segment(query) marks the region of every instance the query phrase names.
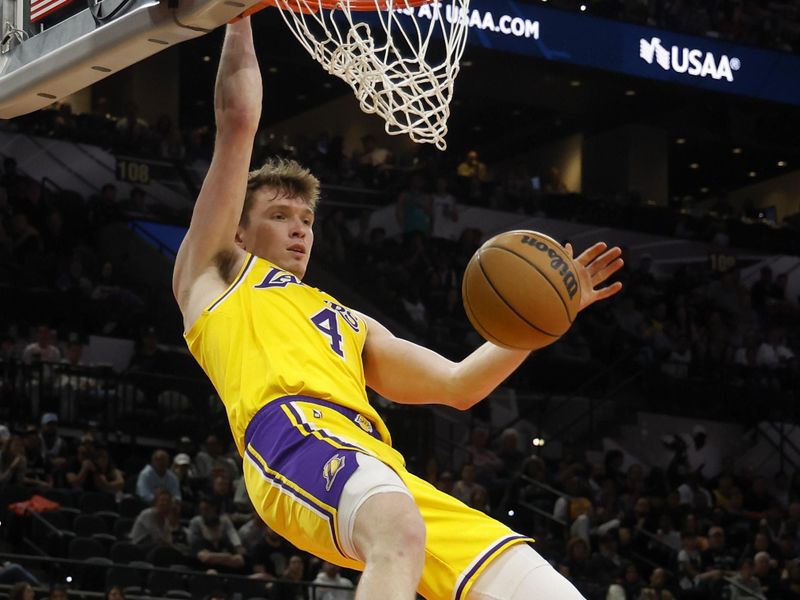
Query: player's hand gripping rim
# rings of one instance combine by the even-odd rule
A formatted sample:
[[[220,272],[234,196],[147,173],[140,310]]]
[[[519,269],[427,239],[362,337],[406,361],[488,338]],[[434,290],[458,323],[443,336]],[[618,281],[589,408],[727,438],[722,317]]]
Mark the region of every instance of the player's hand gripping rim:
[[[580,284],[581,294],[580,311],[597,301],[606,299],[618,293],[623,287],[621,282],[615,282],[604,287],[598,287],[623,267],[625,261],[621,258],[622,250],[618,247],[609,248],[605,242],[598,242],[573,259],[573,246],[568,242],[564,248],[575,264]]]

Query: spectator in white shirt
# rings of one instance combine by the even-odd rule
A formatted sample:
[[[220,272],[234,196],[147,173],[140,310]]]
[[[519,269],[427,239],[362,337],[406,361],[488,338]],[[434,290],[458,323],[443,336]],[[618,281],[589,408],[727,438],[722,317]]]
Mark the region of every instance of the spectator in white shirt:
[[[320,585],[316,590],[316,598],[319,600],[353,600],[355,594],[350,590],[354,587],[351,581],[341,576],[339,567],[326,561],[322,563],[321,568],[313,582]],[[345,587],[351,589],[333,589],[321,587],[323,585],[337,586],[339,588]]]
[[[165,450],[157,450],[152,453],[151,462],[140,472],[137,480],[136,493],[141,499],[148,503],[153,502],[156,491],[160,489],[166,490],[174,499],[181,500],[180,484],[175,474],[169,469],[170,465],[170,456]]]

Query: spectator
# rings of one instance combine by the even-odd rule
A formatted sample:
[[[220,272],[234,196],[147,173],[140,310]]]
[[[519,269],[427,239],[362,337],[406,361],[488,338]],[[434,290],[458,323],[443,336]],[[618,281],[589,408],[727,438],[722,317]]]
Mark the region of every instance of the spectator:
[[[654,569],[651,574],[648,587],[642,589],[640,600],[675,600],[674,596],[666,587],[666,582],[667,578],[666,571],[659,567]]]
[[[762,598],[762,589],[758,579],[754,576],[752,559],[746,558],[740,562],[738,573],[730,580],[729,587],[729,596],[730,600],[756,600]]]
[[[18,582],[9,590],[9,600],[35,600],[35,594],[31,585],[26,582]]]
[[[421,174],[413,174],[409,186],[399,194],[395,210],[396,218],[405,236],[418,232],[426,237],[430,235],[430,230],[432,215],[432,203],[430,195],[424,191],[425,180]]]
[[[205,445],[205,449],[198,452],[195,460],[196,466],[196,476],[199,478],[210,478],[215,470],[222,469],[226,472],[232,481],[237,479],[239,475],[239,470],[235,462],[229,457],[224,455],[222,443],[216,435],[209,435],[206,440]]]
[[[278,581],[273,585],[272,596],[273,600],[308,600],[308,588],[302,584],[304,577],[305,564],[303,558],[298,555],[292,555],[285,570],[282,574],[282,579]]]
[[[489,433],[487,427],[474,427],[471,433],[470,442],[466,447],[469,457],[469,461],[475,466],[476,472],[476,479],[485,485],[491,483],[494,479],[499,471],[504,468],[503,462],[492,449],[488,447]]]
[[[141,152],[142,146],[148,142],[150,137],[150,130],[147,121],[140,117],[137,104],[132,101],[128,103],[126,115],[118,120],[116,124],[117,144],[122,150],[135,151]]]
[[[444,177],[437,177],[435,184],[435,192],[431,195],[432,217],[432,229],[431,234],[433,238],[448,239],[446,240],[457,241],[459,230],[457,225],[459,214],[456,198],[448,191],[448,180]]]
[[[29,473],[27,463],[24,439],[19,436],[11,436],[5,448],[0,456],[0,485],[14,485],[36,487],[49,487],[48,483],[37,478]]]
[[[32,424],[28,424],[25,429],[23,438],[26,451],[27,468],[30,475],[44,481],[49,479],[50,475],[50,465],[46,458],[45,451],[43,445],[42,439],[36,426]]]
[[[19,212],[14,215],[11,222],[12,242],[11,252],[13,257],[19,265],[27,268],[38,267],[38,260],[41,256],[43,251],[41,236],[37,228],[31,224],[29,216],[23,212]]]
[[[18,583],[28,583],[34,586],[40,586],[41,584],[36,577],[21,565],[8,561],[0,564],[0,584],[5,585],[12,585]]]
[[[130,192],[129,198],[122,204],[123,210],[130,215],[136,217],[148,216],[150,212],[147,202],[145,191],[138,187],[133,187]]]
[[[355,156],[356,162],[358,165],[358,171],[362,179],[369,187],[376,188],[380,188],[385,183],[387,175],[392,166],[393,158],[391,152],[387,149],[378,145],[374,136],[368,134],[361,138],[362,146],[362,151]]]
[[[95,449],[93,439],[88,436],[84,436],[81,440],[77,448],[75,457],[68,461],[66,469],[66,480],[69,486],[75,489],[83,490],[93,485],[94,474],[96,470],[95,459]]]
[[[717,570],[721,572],[735,571],[736,561],[731,551],[726,544],[725,532],[723,528],[718,526],[714,526],[709,529],[708,533],[709,547],[701,553],[703,566],[705,570]],[[752,564],[750,568],[752,571]]]
[[[94,460],[94,469],[92,481],[92,486],[95,491],[113,494],[121,493],[125,484],[124,476],[121,471],[115,467],[107,448],[101,446],[96,449]]]
[[[677,559],[677,569],[679,580],[679,587],[686,593],[690,593],[698,587],[700,577],[703,565],[702,558],[698,549],[696,534],[690,530],[684,530],[681,535],[681,549],[678,554]]]
[[[68,589],[65,585],[59,584],[53,584],[50,588],[47,600],[68,600]]]
[[[466,463],[462,468],[461,473],[461,479],[454,484],[452,495],[456,498],[469,505],[471,501],[473,493],[475,489],[484,487],[475,481],[475,466],[470,463]]]
[[[188,532],[188,540],[192,554],[204,568],[221,568],[226,570],[241,571],[245,565],[244,555],[245,550],[233,524],[226,514],[221,516],[215,504],[207,499],[202,499],[198,506],[198,514],[190,522]]]
[[[126,598],[123,589],[119,586],[112,586],[106,593],[105,600],[126,600]]]
[[[469,503],[470,507],[490,515],[491,509],[489,499],[489,495],[486,489],[481,486],[477,486],[472,492]]]
[[[144,331],[137,346],[136,352],[132,358],[128,368],[128,372],[133,373],[160,373],[164,371],[165,359],[166,356],[164,351],[160,349],[158,335],[156,329],[151,326]]]
[[[456,172],[459,178],[459,184],[464,193],[464,195],[472,200],[477,200],[482,196],[485,185],[489,180],[488,170],[485,164],[479,159],[479,155],[476,150],[472,150],[467,153],[466,160],[459,164]]]
[[[220,472],[213,477],[211,487],[211,495],[209,499],[216,507],[219,513],[228,516],[235,525],[241,525],[249,519],[250,515],[239,510],[234,501],[234,495],[231,481],[226,473]]]
[[[133,543],[141,545],[174,545],[174,533],[180,528],[178,507],[169,491],[161,489],[155,493],[153,506],[142,511],[137,517],[133,524],[130,536]]]
[[[57,346],[53,343],[53,333],[50,327],[45,324],[37,326],[36,335],[36,341],[31,343],[25,347],[22,356],[22,360],[27,364],[31,364],[35,362],[59,362],[61,358],[61,353]]]
[[[264,524],[264,535],[252,552],[252,561],[255,578],[270,579],[280,576],[286,570],[290,556],[297,553],[297,549]]]
[[[497,454],[503,465],[503,470],[506,475],[511,476],[515,475],[522,469],[522,464],[526,457],[524,453],[520,450],[521,445],[519,433],[516,429],[508,428],[501,433],[499,440],[499,446]]]
[[[195,510],[195,506],[197,499],[197,494],[190,478],[191,466],[191,459],[189,455],[185,453],[180,453],[175,456],[172,466],[172,470],[176,477],[179,483],[181,502],[181,512],[185,515],[193,515]]]
[[[152,503],[154,499],[156,491],[160,489],[166,490],[171,496],[177,500],[181,500],[180,484],[175,474],[169,469],[170,463],[170,458],[168,453],[163,450],[155,450],[152,455],[150,464],[144,467],[138,476],[136,488],[136,493],[144,502]]]
[[[237,529],[237,532],[247,555],[251,557],[253,556],[258,546],[265,538],[268,528],[264,522],[260,517],[252,505],[249,519]]]
[[[762,593],[768,597],[775,595],[779,590],[781,582],[780,575],[777,571],[770,556],[767,552],[759,552],[755,554],[753,562],[753,573],[760,583]]]
[[[349,589],[353,589],[353,585],[351,581],[341,576],[339,567],[327,561],[323,561],[319,572],[313,582],[320,585],[315,590],[315,600],[354,600],[354,593]],[[348,589],[331,589],[322,586],[335,586],[339,588],[350,588]]]
[[[759,367],[763,367],[769,369],[777,369],[786,366],[789,361],[794,358],[794,354],[791,349],[787,346],[784,331],[778,328],[773,328],[768,331],[767,339],[759,346],[756,356],[756,362]]]
[[[41,428],[40,433],[43,449],[47,457],[52,461],[57,459],[64,460],[63,455],[65,451],[65,444],[63,439],[59,434],[57,429],[58,423],[58,416],[53,412],[42,414],[41,421]]]

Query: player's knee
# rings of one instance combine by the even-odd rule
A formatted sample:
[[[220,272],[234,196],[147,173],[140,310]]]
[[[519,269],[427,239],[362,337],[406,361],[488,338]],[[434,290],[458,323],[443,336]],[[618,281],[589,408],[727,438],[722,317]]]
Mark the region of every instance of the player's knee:
[[[426,539],[426,527],[421,515],[416,505],[412,503],[412,509],[405,509],[396,523],[396,532],[397,542],[410,551],[418,555],[424,555]]]
[[[402,560],[417,562],[424,560],[424,554],[426,538],[426,527],[419,510],[411,497],[400,493],[387,493],[374,496],[368,499],[361,508],[357,516],[354,538],[355,546],[366,562]]]

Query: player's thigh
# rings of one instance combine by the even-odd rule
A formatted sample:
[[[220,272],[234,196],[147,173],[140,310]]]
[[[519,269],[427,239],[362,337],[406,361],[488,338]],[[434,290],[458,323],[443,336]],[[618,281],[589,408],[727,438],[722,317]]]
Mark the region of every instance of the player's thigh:
[[[504,552],[488,565],[472,586],[465,600],[583,600],[583,597],[573,585],[546,562],[537,552],[527,545],[517,545]]]
[[[426,526],[426,560],[418,591],[429,600],[465,600],[467,593],[478,576],[506,549],[531,540],[514,532],[505,525],[483,513],[471,508],[449,495],[437,489],[429,483],[404,471],[400,471],[403,480],[414,497]]]
[[[401,547],[418,550],[420,557],[424,551],[425,525],[409,490],[394,470],[374,457],[360,453],[357,457],[358,468],[348,479],[343,490],[338,512],[340,535],[346,552],[361,561],[366,561],[376,550]]]

